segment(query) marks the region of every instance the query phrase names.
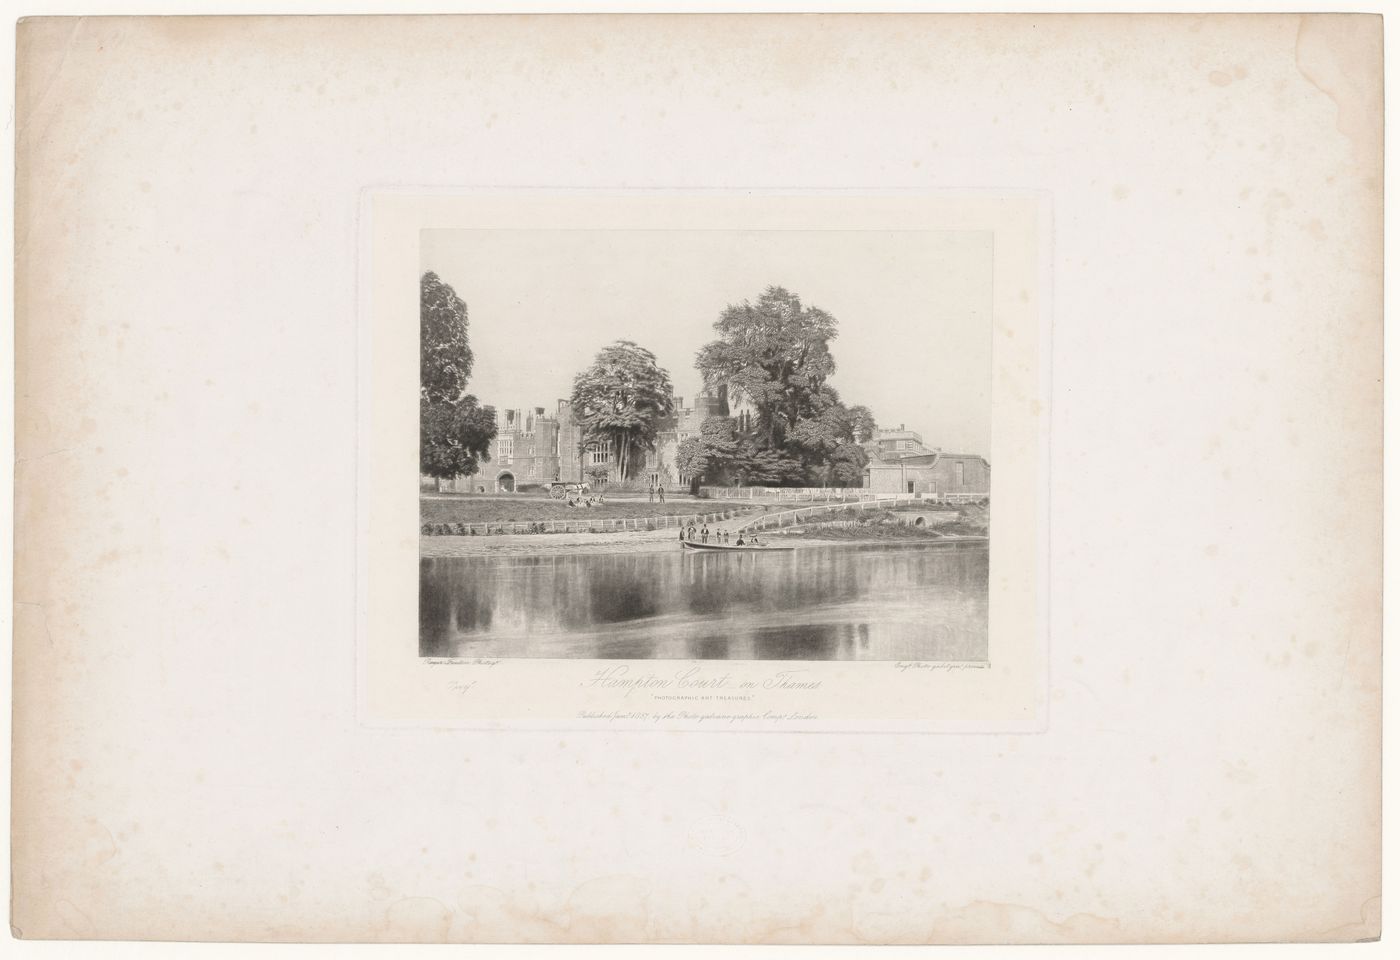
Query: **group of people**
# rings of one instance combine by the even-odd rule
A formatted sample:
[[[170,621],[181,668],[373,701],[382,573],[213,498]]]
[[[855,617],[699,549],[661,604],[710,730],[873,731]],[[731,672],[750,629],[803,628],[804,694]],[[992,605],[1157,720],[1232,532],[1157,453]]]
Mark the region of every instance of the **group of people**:
[[[660,484],[652,484],[648,490],[649,502],[666,502],[664,488]]]
[[[703,525],[698,528],[692,523],[681,528],[679,538],[683,542],[687,541],[708,544],[712,535],[707,525]],[[718,530],[713,533],[716,544],[725,545],[730,544],[731,534],[729,530]],[[741,534],[734,545],[739,546],[760,546],[759,540],[756,534],[750,534],[747,542]]]
[[[566,506],[572,508],[577,507],[586,508],[590,508],[603,502],[603,496],[600,494],[595,497],[571,497],[566,500]]]

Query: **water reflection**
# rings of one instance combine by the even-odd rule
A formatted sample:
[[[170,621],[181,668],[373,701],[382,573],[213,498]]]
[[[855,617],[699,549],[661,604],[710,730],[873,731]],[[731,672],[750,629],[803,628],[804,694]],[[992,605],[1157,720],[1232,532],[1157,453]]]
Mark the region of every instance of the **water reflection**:
[[[420,656],[636,659],[883,660],[980,660],[986,658],[988,551],[984,544],[923,548],[820,548],[762,555],[664,553],[511,557],[425,558],[420,561]]]

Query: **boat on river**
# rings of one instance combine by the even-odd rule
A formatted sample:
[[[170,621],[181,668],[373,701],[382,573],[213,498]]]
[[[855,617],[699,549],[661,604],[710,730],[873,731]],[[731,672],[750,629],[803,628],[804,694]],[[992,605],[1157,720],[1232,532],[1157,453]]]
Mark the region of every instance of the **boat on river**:
[[[727,551],[738,552],[762,552],[791,551],[796,548],[789,546],[771,546],[764,544],[749,546],[704,543],[687,540],[682,542],[684,547],[699,550]]]

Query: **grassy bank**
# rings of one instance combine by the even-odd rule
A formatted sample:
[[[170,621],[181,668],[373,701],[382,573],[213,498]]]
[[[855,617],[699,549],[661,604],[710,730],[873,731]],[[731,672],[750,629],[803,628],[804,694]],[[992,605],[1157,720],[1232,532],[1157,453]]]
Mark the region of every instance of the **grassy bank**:
[[[985,532],[975,533],[942,534],[928,528],[899,525],[863,524],[850,526],[825,525],[788,528],[761,533],[763,539],[775,539],[869,542],[883,541],[935,542],[963,536],[986,536]]]
[[[606,501],[591,507],[568,507],[565,503],[538,495],[503,496],[492,497],[467,497],[444,499],[420,498],[420,523],[467,523],[530,522],[556,520],[583,521],[625,518],[642,518],[695,515],[730,510],[737,515],[761,508],[689,498],[660,503],[637,499]]]
[[[815,537],[827,540],[869,540],[934,541],[951,537],[974,536],[988,536],[989,520],[987,509],[976,506],[950,508],[943,512],[956,512],[956,518],[925,526],[916,526],[907,522],[909,517],[900,515],[923,511],[911,504],[890,510],[862,513],[854,511],[844,512],[827,521],[806,522],[770,531],[771,535],[796,538]]]

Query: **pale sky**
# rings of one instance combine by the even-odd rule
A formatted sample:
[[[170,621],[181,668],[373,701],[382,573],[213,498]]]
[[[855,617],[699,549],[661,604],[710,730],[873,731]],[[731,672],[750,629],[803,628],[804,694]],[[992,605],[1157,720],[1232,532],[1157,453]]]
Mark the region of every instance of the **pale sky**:
[[[925,443],[952,452],[988,455],[990,418],[992,233],[951,231],[423,230],[422,269],[436,272],[467,303],[475,364],[469,388],[483,403],[502,408],[553,407],[570,393],[573,378],[607,342],[629,338],[654,352],[688,406],[702,386],[693,361],[698,348],[715,337],[712,325],[727,304],[757,299],[768,285],[782,286],[837,318],[839,335],[830,345],[837,369],[830,381],[848,405],[865,404],[882,428],[905,426],[922,434]]]

